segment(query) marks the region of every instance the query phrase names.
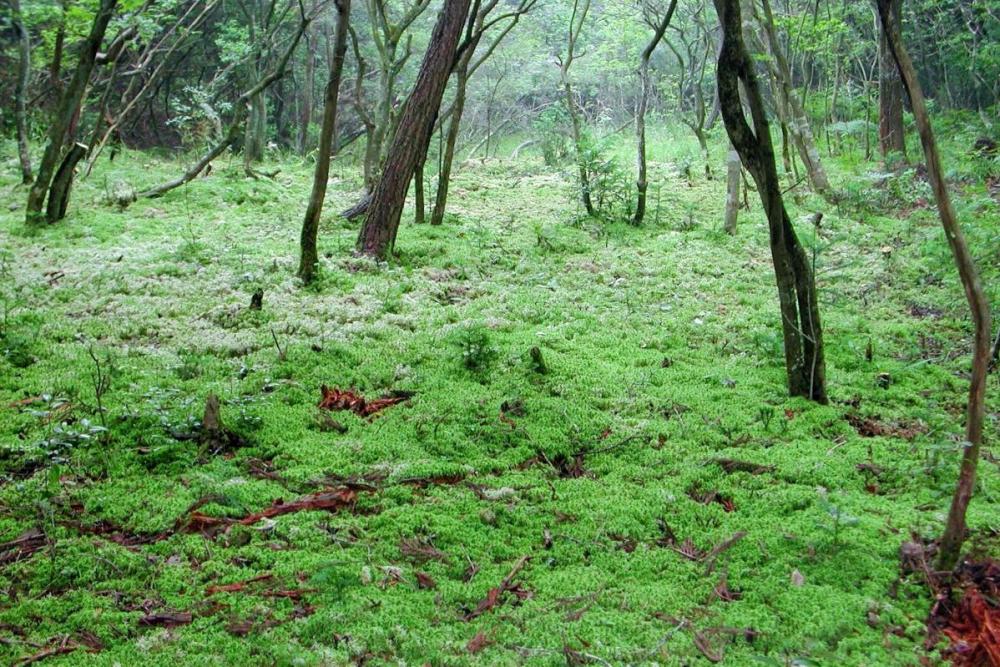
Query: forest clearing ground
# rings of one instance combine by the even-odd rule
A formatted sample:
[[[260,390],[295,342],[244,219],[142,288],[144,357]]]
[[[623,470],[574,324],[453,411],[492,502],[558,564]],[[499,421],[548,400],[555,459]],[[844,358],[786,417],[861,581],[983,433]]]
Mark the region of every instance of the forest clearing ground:
[[[6,663],[54,650],[46,664],[340,664],[353,660],[442,664],[693,663],[725,655],[726,664],[918,664],[930,600],[919,577],[900,578],[898,551],[902,541],[939,534],[958,467],[969,344],[967,310],[924,185],[911,169],[894,176],[866,174],[845,157],[831,171],[846,195],[836,208],[795,190],[792,211],[815,254],[827,336],[831,406],[786,398],[775,290],[762,212],[752,204],[733,239],[720,232],[725,185],[685,166],[684,142],[665,132],[652,150],[649,222],[643,229],[582,219],[571,197],[571,178],[531,158],[466,162],[455,176],[450,217],[438,227],[402,224],[395,261],[383,266],[351,255],[358,227],[333,217],[357,197],[356,168],[336,162],[320,238],[324,272],[318,285],[305,291],[292,278],[311,165],[285,159],[276,180],[246,180],[235,161],[159,200],[141,200],[121,213],[102,201],[118,179],[142,188],[177,173],[178,162],[128,151],[76,186],[76,207],[65,221],[31,234],[21,227],[15,163],[5,162],[0,176],[4,352],[0,367],[0,572],[0,660]],[[1000,296],[1000,213],[985,184],[966,182],[957,203],[994,304]],[[988,459],[969,516],[972,554],[998,554],[998,465]],[[368,400],[396,390],[413,396],[370,417],[317,410],[322,386],[356,390]],[[192,438],[208,394],[221,396],[223,422],[245,441],[242,447],[213,454]],[[91,354],[114,365],[104,433],[96,407]],[[995,440],[1000,410],[993,377],[990,386],[988,440]],[[312,493],[351,487],[321,508]],[[817,210],[826,214],[818,231],[801,222]],[[261,310],[248,308],[255,291],[264,291]],[[46,474],[45,461],[59,462],[61,477]]]

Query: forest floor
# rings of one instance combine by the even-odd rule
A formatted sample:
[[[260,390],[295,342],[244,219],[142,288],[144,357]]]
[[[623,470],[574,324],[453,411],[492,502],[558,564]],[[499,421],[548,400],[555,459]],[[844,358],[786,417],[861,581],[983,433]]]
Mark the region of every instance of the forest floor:
[[[582,219],[567,175],[534,157],[469,162],[458,171],[446,225],[434,227],[403,222],[394,261],[382,266],[351,256],[357,227],[326,214],[322,231],[323,281],[307,291],[294,280],[298,231],[310,181],[310,165],[294,159],[275,160],[276,179],[246,180],[237,159],[159,200],[141,200],[122,212],[103,201],[118,179],[146,187],[178,173],[181,162],[126,152],[77,186],[68,219],[39,231],[24,229],[15,159],[6,158],[0,173],[0,290],[4,310],[0,375],[0,663],[46,658],[46,664],[130,665],[315,664],[631,664],[898,665],[936,663],[942,646],[924,649],[931,595],[920,575],[901,575],[900,544],[940,534],[958,467],[970,348],[968,311],[924,181],[912,168],[892,175],[848,157],[828,161],[843,201],[834,207],[795,188],[787,197],[801,234],[815,252],[826,332],[830,406],[786,398],[776,297],[762,212],[753,200],[734,238],[720,233],[725,184],[688,169],[691,142],[664,132],[653,146],[652,212],[644,228]],[[965,146],[948,148],[959,213],[995,304],[1000,300],[1000,208],[974,170]],[[987,450],[969,518],[973,558],[1000,554],[1000,466]],[[357,197],[357,168],[338,163],[326,211],[344,209]],[[197,430],[208,395],[218,394],[226,430],[207,441]],[[333,390],[407,398],[366,417],[358,402]],[[995,375],[989,389],[988,441],[996,441],[1000,407]],[[804,222],[817,210],[826,214],[818,231]],[[357,410],[319,410],[324,384],[329,404]]]

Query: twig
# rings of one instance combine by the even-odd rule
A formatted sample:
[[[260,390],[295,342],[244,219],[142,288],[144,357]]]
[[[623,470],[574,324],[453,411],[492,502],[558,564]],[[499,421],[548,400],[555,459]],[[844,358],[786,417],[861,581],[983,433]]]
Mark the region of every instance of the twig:
[[[278,357],[279,361],[286,361],[286,350],[282,348],[279,342],[273,327],[270,327],[270,332],[278,353]]]

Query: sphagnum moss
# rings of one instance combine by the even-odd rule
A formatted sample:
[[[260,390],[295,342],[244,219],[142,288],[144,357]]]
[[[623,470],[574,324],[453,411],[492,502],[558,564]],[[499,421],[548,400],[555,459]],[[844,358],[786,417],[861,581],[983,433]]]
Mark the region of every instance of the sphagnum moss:
[[[28,234],[4,204],[2,241],[10,256],[3,292],[19,298],[3,333],[0,405],[44,397],[0,410],[5,482],[0,488],[0,541],[40,528],[49,539],[32,557],[0,567],[0,622],[14,634],[0,648],[5,663],[26,657],[53,638],[94,636],[105,648],[52,657],[48,664],[341,664],[366,656],[385,662],[448,664],[562,664],[565,646],[616,664],[688,664],[702,659],[694,634],[725,646],[727,664],[917,664],[928,600],[919,582],[899,580],[897,548],[911,533],[939,533],[956,465],[968,331],[947,255],[932,217],[919,209],[903,219],[846,205],[827,213],[816,259],[827,335],[832,406],[822,407],[784,397],[774,289],[760,210],[744,212],[736,239],[719,234],[724,183],[682,177],[671,161],[695,152],[685,139],[667,134],[651,144],[651,222],[641,229],[578,220],[566,178],[535,163],[466,165],[457,173],[447,227],[403,225],[397,259],[385,266],[351,258],[355,228],[328,218],[321,231],[322,279],[307,291],[293,280],[296,230],[308,183],[308,166],[287,161],[276,182],[244,180],[235,166],[119,213],[100,204],[104,177],[146,185],[177,171],[174,163],[128,152],[79,183],[68,219]],[[243,516],[348,478],[360,486],[354,510],[288,514],[215,537],[171,532],[195,502],[211,516]],[[356,389],[368,396],[404,389],[414,397],[372,419],[333,413],[347,431],[325,428],[315,414],[321,384]],[[116,370],[107,396],[109,475],[98,479],[103,454],[79,434],[81,419],[96,417],[87,346],[111,353]],[[206,457],[190,434],[209,392],[223,397],[223,417],[248,443],[237,451]],[[984,465],[979,495],[971,508],[972,548],[995,556],[996,469]],[[885,424],[920,422],[912,437],[861,437],[843,417],[850,412]],[[525,554],[532,557],[495,610],[464,620]],[[61,421],[70,429],[58,480],[45,473],[46,443]],[[996,208],[968,230],[978,248],[996,251]],[[191,611],[192,623],[169,628],[141,626],[142,615]],[[416,538],[444,554],[421,563],[400,546]],[[352,204],[352,183],[341,182],[329,192],[328,211]],[[208,595],[207,587],[244,581],[270,573],[260,587]],[[0,176],[7,200],[23,199],[9,164]],[[113,526],[120,536],[170,536],[133,543],[80,527]],[[746,535],[707,564],[700,556],[739,532]],[[486,353],[466,364],[470,326]],[[533,346],[543,351],[547,373],[538,373],[528,358]],[[836,176],[848,183],[863,178],[845,161]],[[479,631],[490,641],[474,656],[466,646]],[[808,195],[793,215],[811,213],[821,202]],[[983,265],[994,296],[1000,266]],[[257,289],[264,291],[262,311],[246,309]],[[433,591],[417,587],[417,570],[434,580]],[[760,466],[727,471],[725,460]]]

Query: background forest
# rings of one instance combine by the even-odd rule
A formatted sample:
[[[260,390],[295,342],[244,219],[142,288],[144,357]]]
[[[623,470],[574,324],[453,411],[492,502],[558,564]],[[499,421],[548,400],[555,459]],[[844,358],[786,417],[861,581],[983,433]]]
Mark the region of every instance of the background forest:
[[[211,665],[471,664],[1000,665],[1000,462],[991,450],[1000,422],[997,315],[1000,301],[1000,2],[993,0],[67,0],[3,0],[0,16],[0,654],[2,664]]]

